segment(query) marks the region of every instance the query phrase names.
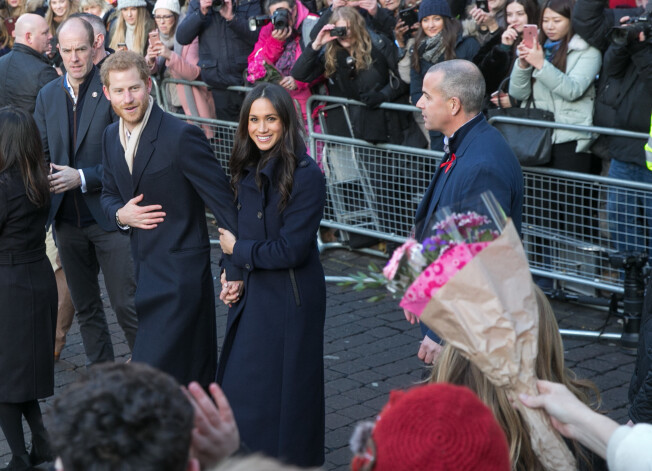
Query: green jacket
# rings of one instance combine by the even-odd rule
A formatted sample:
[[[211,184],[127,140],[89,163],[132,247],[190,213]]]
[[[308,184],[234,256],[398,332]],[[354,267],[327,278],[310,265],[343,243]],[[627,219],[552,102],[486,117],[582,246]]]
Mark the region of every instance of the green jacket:
[[[595,96],[594,80],[601,67],[602,58],[599,50],[590,46],[579,35],[574,35],[568,45],[566,73],[562,72],[546,60],[541,70],[537,70],[530,66],[525,69],[520,68],[518,59],[515,61],[510,80],[509,94],[516,99],[522,101],[522,107],[526,106],[528,99],[533,90],[535,107],[554,112],[555,122],[589,126],[593,124],[593,112]],[[553,145],[577,140],[576,152],[586,152],[595,138],[591,133],[563,130],[553,130]],[[531,78],[535,78],[533,86]]]

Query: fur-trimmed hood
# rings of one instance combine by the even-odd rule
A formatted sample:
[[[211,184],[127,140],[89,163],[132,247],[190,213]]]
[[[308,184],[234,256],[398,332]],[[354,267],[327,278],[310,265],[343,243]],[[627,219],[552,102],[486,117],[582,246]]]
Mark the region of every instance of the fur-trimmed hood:
[[[577,34],[574,34],[568,44],[568,52],[573,51],[580,51],[587,50],[590,46],[584,39]]]

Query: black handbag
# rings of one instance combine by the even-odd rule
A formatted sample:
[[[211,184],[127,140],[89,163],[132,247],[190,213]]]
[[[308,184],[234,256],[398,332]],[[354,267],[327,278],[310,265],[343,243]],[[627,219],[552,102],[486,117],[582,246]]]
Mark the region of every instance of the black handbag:
[[[553,129],[526,125],[500,122],[491,123],[504,137],[512,149],[522,166],[541,166],[549,163],[551,159]],[[525,108],[516,107],[502,108],[498,99],[499,108],[488,110],[487,114],[489,120],[493,117],[510,117],[531,120],[554,121],[554,116],[552,112],[536,108],[532,92]],[[501,83],[499,90],[503,89],[507,79]]]

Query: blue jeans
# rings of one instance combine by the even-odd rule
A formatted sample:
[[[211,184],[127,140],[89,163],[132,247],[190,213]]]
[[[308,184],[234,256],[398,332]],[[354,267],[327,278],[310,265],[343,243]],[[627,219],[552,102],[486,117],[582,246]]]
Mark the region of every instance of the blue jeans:
[[[641,194],[641,190],[634,190],[616,186],[609,189],[607,206],[611,236],[618,251],[635,251],[640,252],[645,251],[652,256],[652,190],[646,195]],[[628,181],[652,184],[652,172],[641,166],[612,158],[608,177]]]

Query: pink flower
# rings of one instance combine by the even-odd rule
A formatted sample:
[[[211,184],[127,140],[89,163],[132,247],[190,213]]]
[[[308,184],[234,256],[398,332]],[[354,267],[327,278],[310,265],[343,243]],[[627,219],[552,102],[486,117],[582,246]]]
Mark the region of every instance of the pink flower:
[[[410,249],[417,244],[416,240],[409,238],[404,244],[399,247],[393,252],[392,256],[386,265],[383,269],[383,275],[389,280],[393,280],[398,270],[401,261],[406,253],[410,254],[409,253]]]

